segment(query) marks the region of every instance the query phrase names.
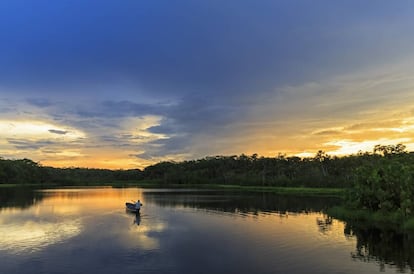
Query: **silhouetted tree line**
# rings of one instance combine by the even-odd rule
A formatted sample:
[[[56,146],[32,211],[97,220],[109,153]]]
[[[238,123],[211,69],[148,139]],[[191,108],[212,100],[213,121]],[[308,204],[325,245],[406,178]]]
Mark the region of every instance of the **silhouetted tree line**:
[[[92,168],[62,168],[44,167],[29,159],[12,160],[0,159],[0,184],[46,184],[69,185],[107,184],[128,181],[140,180],[142,177],[142,171],[138,169],[124,170],[90,169]]]
[[[359,157],[332,157],[320,150],[314,158],[287,157],[281,154],[276,157],[260,157],[256,154],[249,156],[243,154],[239,156],[221,156],[207,157],[202,159],[180,162],[163,162],[147,167],[144,171],[144,177],[148,179],[155,180],[162,184],[226,184],[247,185],[270,186],[296,186],[319,187],[344,187],[349,185],[352,179],[352,170],[359,166],[362,159]]]
[[[179,162],[163,162],[147,167],[143,172],[143,177],[150,180],[154,180],[162,184],[225,184],[292,187],[348,187],[360,185],[360,180],[364,180],[363,173],[372,171],[382,165],[378,172],[388,172],[384,167],[398,163],[404,166],[404,170],[411,172],[414,168],[414,153],[407,153],[403,144],[385,146],[377,145],[372,153],[366,152],[341,157],[331,156],[323,151],[318,151],[314,157],[301,158],[293,156],[291,157],[281,154],[275,157],[260,157],[256,154],[251,155],[207,157],[203,159]]]
[[[267,186],[310,187],[357,187],[359,192],[354,193],[359,200],[353,202],[373,208],[380,206],[378,202],[371,203],[364,200],[373,200],[367,189],[374,187],[366,183],[366,176],[371,176],[374,171],[381,179],[377,178],[384,192],[393,193],[394,196],[406,194],[401,192],[396,193],[387,190],[393,188],[394,181],[388,186],[384,186],[391,175],[381,175],[396,171],[399,174],[406,174],[406,182],[412,182],[411,174],[413,173],[414,154],[405,152],[405,146],[399,144],[394,146],[385,146],[377,145],[372,153],[366,152],[341,157],[331,156],[323,151],[318,151],[314,157],[301,158],[294,156],[289,157],[283,154],[279,154],[275,157],[260,157],[256,154],[250,155],[205,157],[201,159],[178,162],[161,162],[147,167],[143,170],[136,169],[130,170],[117,170],[74,168],[61,168],[43,167],[29,159],[15,160],[0,159],[0,183],[11,183],[15,184],[28,183],[53,183],[65,185],[96,183],[136,182],[143,181],[167,186],[173,184],[225,184]],[[412,184],[406,183],[406,188],[410,188]],[[386,195],[381,192],[372,195]],[[406,189],[410,194],[412,189]]]

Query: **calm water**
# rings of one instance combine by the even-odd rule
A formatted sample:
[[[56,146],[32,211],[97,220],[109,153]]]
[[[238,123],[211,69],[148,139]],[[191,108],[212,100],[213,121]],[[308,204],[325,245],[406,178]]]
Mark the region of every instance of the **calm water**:
[[[110,188],[33,190],[18,188],[0,189],[0,273],[20,273],[200,273],[385,273],[410,272],[414,263],[414,240],[408,235],[401,235],[392,231],[380,231],[352,227],[321,213],[326,208],[337,203],[335,199],[288,197],[265,194],[247,194],[211,191],[175,190],[114,189]],[[139,198],[144,204],[139,217],[124,210],[124,202]]]

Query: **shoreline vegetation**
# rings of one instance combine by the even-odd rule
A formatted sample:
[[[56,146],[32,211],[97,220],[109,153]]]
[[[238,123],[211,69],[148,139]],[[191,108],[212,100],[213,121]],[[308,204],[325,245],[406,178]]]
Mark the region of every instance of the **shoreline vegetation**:
[[[319,150],[314,157],[302,158],[280,154],[275,157],[260,157],[256,154],[251,155],[206,157],[202,159],[179,162],[162,162],[149,166],[144,169],[116,170],[81,168],[61,168],[45,167],[29,159],[11,160],[0,158],[0,187],[29,186],[42,188],[47,187],[102,186],[123,187],[166,188],[189,188],[212,189],[255,192],[266,192],[287,195],[337,196],[342,198],[343,206],[329,209],[326,213],[347,222],[359,222],[381,227],[393,226],[406,230],[414,231],[414,152],[406,152],[404,144],[395,145],[376,145],[372,153],[366,152],[341,157],[331,156]]]
[[[348,208],[344,206],[335,206],[337,207],[328,208],[326,213],[330,216],[335,218],[346,222],[352,226],[350,227],[379,228],[386,230],[395,230],[399,232],[407,232],[414,233],[414,216],[404,216],[397,212],[373,212],[369,210],[363,209],[354,209]]]
[[[207,184],[200,185],[190,184],[169,184],[168,186],[160,184],[148,183],[142,183],[140,182],[136,183],[130,182],[132,183],[100,184],[89,184],[65,186],[54,184],[0,184],[0,188],[17,187],[59,188],[100,187],[126,188],[128,187],[151,188],[157,189],[158,188],[187,189],[196,189],[232,191],[254,192],[279,194],[301,196],[319,196],[342,197],[346,190],[342,188],[322,188],[300,187],[285,187],[263,186],[253,186],[231,185]]]

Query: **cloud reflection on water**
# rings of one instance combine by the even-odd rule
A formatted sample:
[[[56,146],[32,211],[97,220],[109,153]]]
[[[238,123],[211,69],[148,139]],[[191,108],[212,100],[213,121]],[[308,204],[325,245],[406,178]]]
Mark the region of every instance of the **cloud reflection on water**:
[[[173,190],[104,189],[57,189],[39,192],[42,197],[30,207],[21,208],[4,206],[0,213],[0,264],[4,273],[29,273],[36,266],[39,273],[81,273],[98,272],[103,274],[120,272],[126,273],[280,273],[378,273],[377,257],[369,264],[362,261],[356,261],[351,257],[360,239],[347,235],[345,222],[328,218],[322,213],[324,208],[335,201],[323,198],[288,197],[275,195],[224,192],[220,194],[213,191]],[[140,199],[144,204],[140,217],[125,212],[124,203],[132,199]],[[383,272],[393,273],[392,266]],[[395,245],[395,254],[400,250],[400,246]]]
[[[136,216],[124,213],[124,202],[140,198],[145,204],[145,200],[141,196],[141,190],[135,189],[123,189],[115,190],[110,188],[90,189],[53,189],[37,191],[43,198],[25,210],[15,207],[3,207],[0,212],[0,250],[12,254],[33,253],[44,249],[49,246],[65,242],[69,244],[68,240],[79,235],[82,240],[85,235],[91,243],[100,241],[100,237],[109,232],[117,238],[123,245],[132,247],[137,246],[144,250],[153,250],[158,249],[159,243],[156,237],[150,236],[156,233],[160,233],[166,229],[167,225],[159,220],[155,222],[142,221],[139,226],[132,222]]]
[[[127,233],[123,235],[121,235],[122,241],[125,245],[131,247],[131,248],[138,247],[143,250],[159,250],[160,246],[160,242],[158,238],[154,236],[166,231],[168,227],[166,223],[159,220],[155,222],[149,222],[145,220],[145,216],[138,216],[134,217],[133,221],[129,227]]]
[[[2,236],[0,239],[0,251],[4,251],[15,254],[20,254],[26,252],[35,252],[54,244],[66,241],[71,238],[81,233],[82,229],[82,225],[79,221],[75,220],[64,222],[41,221],[25,220],[18,223],[15,222],[8,225],[0,225],[0,233]]]

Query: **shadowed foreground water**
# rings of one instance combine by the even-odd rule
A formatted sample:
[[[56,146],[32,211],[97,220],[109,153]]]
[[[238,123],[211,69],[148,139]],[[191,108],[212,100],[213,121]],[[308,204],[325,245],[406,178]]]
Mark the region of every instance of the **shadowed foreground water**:
[[[323,214],[323,210],[339,202],[335,199],[302,197],[210,191],[180,190],[115,189],[109,188],[36,190],[13,188],[0,190],[0,259],[1,273],[127,273],[372,273],[383,273],[410,272],[414,257],[410,237],[388,232],[355,229]],[[124,202],[140,198],[144,205],[139,216],[125,212]],[[386,246],[380,245],[383,240]]]

